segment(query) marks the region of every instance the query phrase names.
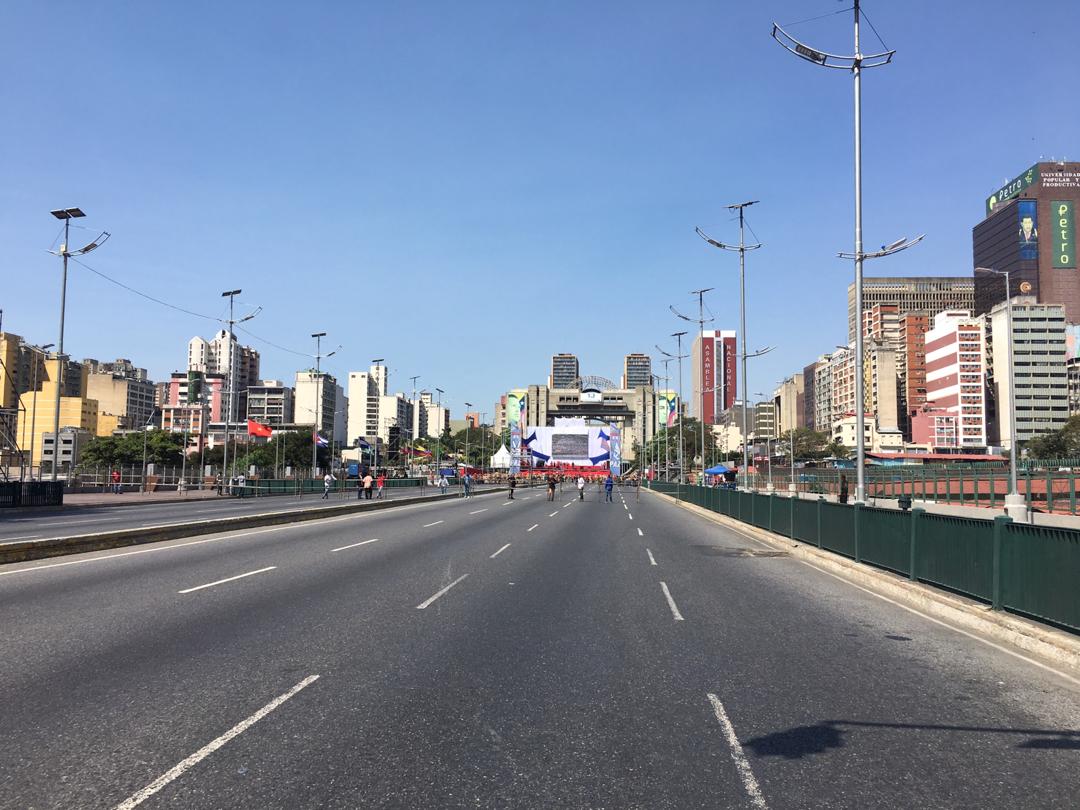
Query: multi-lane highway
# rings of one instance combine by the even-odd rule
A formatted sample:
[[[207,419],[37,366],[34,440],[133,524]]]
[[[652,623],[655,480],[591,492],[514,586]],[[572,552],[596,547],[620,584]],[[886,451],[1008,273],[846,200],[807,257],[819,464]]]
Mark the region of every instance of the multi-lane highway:
[[[1075,807],[1080,790],[1080,683],[1074,677],[913,612],[676,507],[660,496],[626,490],[607,505],[591,489],[584,503],[568,491],[551,504],[540,491],[462,499],[0,567],[0,730],[0,806],[18,808],[338,808],[383,807],[796,808]]]

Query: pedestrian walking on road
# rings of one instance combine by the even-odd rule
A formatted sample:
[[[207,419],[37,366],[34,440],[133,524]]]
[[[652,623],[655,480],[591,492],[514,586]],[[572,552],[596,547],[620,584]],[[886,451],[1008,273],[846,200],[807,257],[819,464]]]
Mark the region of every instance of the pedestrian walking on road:
[[[377,490],[376,499],[383,499],[383,492],[385,481],[385,474],[380,474],[376,480],[376,486]]]
[[[584,495],[586,483],[584,477],[579,475],[576,484],[579,495],[579,500],[584,501]]]
[[[547,480],[548,490],[548,501],[555,501],[555,491],[556,483],[554,475],[549,475]]]
[[[329,499],[329,496],[332,484],[336,479],[329,471],[324,477],[324,491],[322,499]]]
[[[517,485],[517,481],[515,476],[511,475],[508,480],[508,499],[513,501],[514,497],[514,492]]]
[[[609,474],[604,482],[604,487],[606,498],[606,502],[613,502],[613,497],[612,497],[614,482],[612,476]]]
[[[363,484],[364,498],[369,501],[372,497],[374,479],[369,471],[363,478]]]
[[[841,474],[840,481],[840,486],[838,499],[841,504],[845,504],[848,502],[849,494],[848,482],[845,474]]]
[[[218,496],[221,496],[223,493],[223,478],[220,473],[216,475],[215,481],[215,485]]]
[[[245,497],[246,478],[242,472],[237,478],[237,485],[240,499]]]
[[[471,489],[473,480],[471,474],[466,472],[463,479],[463,491],[465,499],[471,497]]]
[[[438,484],[441,494],[446,494],[449,484],[449,483],[445,475],[440,475],[438,479]]]
[[[118,470],[114,469],[111,474],[112,490],[114,494],[121,494],[122,489],[121,474]]]

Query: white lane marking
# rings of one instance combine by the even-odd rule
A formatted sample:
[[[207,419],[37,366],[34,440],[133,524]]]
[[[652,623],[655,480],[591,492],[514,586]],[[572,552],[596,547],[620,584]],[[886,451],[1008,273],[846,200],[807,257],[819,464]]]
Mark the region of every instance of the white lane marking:
[[[628,510],[628,506],[623,501],[624,510]]]
[[[424,528],[433,526],[438,525],[444,522],[443,520],[439,520],[432,523],[426,524],[423,525]]]
[[[377,537],[373,539],[367,540],[332,549],[331,551],[335,552],[348,549],[380,541]]]
[[[470,512],[469,515],[475,514],[479,514],[479,513],[487,511],[486,507],[483,509],[475,510]]]
[[[628,516],[631,521],[633,520],[633,514],[628,512]]]
[[[40,533],[35,534],[10,537],[6,537],[0,538],[0,545],[5,543],[14,541],[24,539],[32,538],[41,536]]]
[[[186,589],[178,591],[179,594],[185,594],[211,587],[250,576],[276,569],[276,566],[271,566],[238,575]]]
[[[418,611],[425,609],[459,583],[469,576],[469,574],[465,574],[454,581],[417,606]]]
[[[320,675],[311,675],[223,734],[179,763],[145,787],[117,805],[116,810],[131,810],[159,791],[202,760],[240,734],[302,690],[318,679]]]
[[[573,500],[568,502],[561,508],[566,508],[574,504]]]
[[[517,501],[512,500],[508,500],[502,504],[502,506],[506,506],[511,505]]]
[[[675,621],[684,621],[683,617],[679,611],[675,603],[666,583],[661,581],[661,587],[673,615]]]
[[[744,787],[750,799],[752,806],[758,810],[767,810],[767,806],[760,788],[733,727],[720,700],[716,695],[709,693],[707,697],[712,705],[716,717],[721,726],[729,746],[731,755]]]
[[[639,536],[644,536],[644,534],[641,528],[638,528],[637,531]]]
[[[511,543],[507,543],[497,551],[488,557],[492,559],[497,556],[510,547]]]
[[[529,532],[530,532],[537,528],[539,524],[534,524],[526,531]]]
[[[657,563],[650,549],[646,549],[647,554],[651,565],[653,566],[657,566]]]
[[[0,576],[17,574],[60,567],[105,561],[117,558],[165,551],[208,543],[224,541],[266,533],[317,527],[315,521],[302,521],[282,525],[226,534],[180,543],[174,543],[170,541],[170,545],[161,545],[155,544],[151,547],[88,558],[0,571]],[[323,518],[318,521],[318,527],[333,522],[369,517],[389,517],[381,509],[372,512],[356,513],[329,518]],[[429,507],[431,503],[424,503],[397,507],[393,512]]]
[[[558,514],[558,511],[555,512],[551,513],[550,512],[549,517],[552,517]]]

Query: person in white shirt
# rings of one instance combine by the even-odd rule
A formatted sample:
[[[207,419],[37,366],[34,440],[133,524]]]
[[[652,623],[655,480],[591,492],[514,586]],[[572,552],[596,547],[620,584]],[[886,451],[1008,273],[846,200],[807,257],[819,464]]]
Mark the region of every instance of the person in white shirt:
[[[328,472],[324,477],[324,491],[322,499],[328,499],[332,484],[336,479],[332,474]]]
[[[579,475],[577,479],[576,484],[579,494],[579,499],[583,501],[584,499],[584,494],[586,483],[584,477]]]

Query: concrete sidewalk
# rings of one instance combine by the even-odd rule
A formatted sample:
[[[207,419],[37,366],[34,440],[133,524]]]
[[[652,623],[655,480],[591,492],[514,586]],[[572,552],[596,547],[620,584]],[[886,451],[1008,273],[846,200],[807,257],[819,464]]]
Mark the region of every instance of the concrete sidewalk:
[[[174,489],[143,493],[126,491],[119,495],[107,492],[64,494],[64,506],[135,505],[143,505],[157,503],[175,503],[194,500],[216,499],[224,496],[218,496],[216,490],[188,490],[181,494]]]

